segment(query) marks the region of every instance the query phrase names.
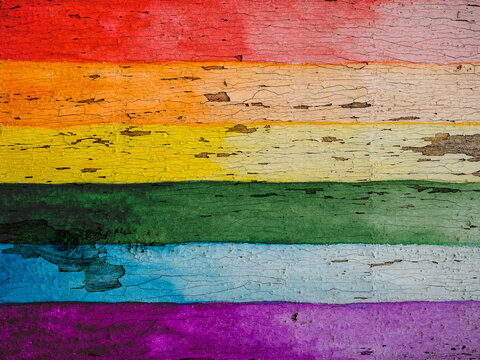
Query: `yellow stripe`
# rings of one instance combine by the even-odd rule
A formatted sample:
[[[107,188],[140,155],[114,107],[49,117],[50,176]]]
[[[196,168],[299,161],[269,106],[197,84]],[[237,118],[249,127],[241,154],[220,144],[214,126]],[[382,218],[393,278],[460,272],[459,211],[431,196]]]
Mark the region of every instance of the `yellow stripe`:
[[[192,180],[291,181],[353,181],[407,179],[432,180],[458,182],[479,180],[480,161],[469,154],[475,148],[477,139],[462,136],[480,133],[480,126],[431,125],[295,125],[254,125],[204,126],[153,125],[130,127],[123,125],[94,125],[57,129],[37,127],[0,127],[0,182],[64,183],[69,182],[150,182]],[[446,149],[445,154],[433,151],[423,154],[419,148],[431,145],[434,140]],[[445,143],[448,133],[458,145],[458,153],[453,153]]]
[[[148,124],[247,123],[263,121],[341,123],[381,123],[386,122],[447,123],[470,123],[479,121],[480,105],[480,64],[392,64],[298,65],[254,63],[188,62],[152,64],[101,64],[2,61],[0,65],[0,124],[8,125],[61,127],[99,123]]]

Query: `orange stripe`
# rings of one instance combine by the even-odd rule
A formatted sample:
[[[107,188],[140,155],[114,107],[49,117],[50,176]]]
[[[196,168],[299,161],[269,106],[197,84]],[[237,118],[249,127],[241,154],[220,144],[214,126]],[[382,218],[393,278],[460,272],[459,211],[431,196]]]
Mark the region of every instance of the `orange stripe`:
[[[473,74],[479,73],[480,66],[473,64],[426,65],[422,64],[361,63],[346,65],[301,65],[218,62],[179,62],[154,64],[65,63],[3,61],[0,65],[0,124],[16,126],[43,126],[56,128],[80,125],[113,123],[133,125],[150,124],[178,124],[187,125],[218,124],[267,124],[271,122],[281,122],[287,124],[343,124],[390,123],[394,124],[477,123],[480,110],[480,98],[471,94],[480,94],[480,85]]]

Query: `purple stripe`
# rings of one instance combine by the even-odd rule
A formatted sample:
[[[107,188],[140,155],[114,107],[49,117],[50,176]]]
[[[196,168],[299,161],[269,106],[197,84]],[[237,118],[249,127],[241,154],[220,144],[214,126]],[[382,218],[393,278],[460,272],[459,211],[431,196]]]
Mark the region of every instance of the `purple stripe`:
[[[7,359],[215,359],[354,359],[362,358],[389,359],[405,358],[409,359],[480,358],[480,302],[413,302],[340,305],[322,305],[285,303],[239,304],[216,303],[187,305],[167,304],[137,304],[45,303],[21,305],[5,305],[0,307],[1,336],[0,353]]]

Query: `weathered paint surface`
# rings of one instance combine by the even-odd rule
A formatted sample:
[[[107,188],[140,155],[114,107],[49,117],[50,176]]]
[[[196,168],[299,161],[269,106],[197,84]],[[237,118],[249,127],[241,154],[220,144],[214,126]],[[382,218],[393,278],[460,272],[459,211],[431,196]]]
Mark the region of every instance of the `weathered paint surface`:
[[[476,302],[418,303],[345,305],[341,306],[298,304],[203,304],[189,305],[153,304],[44,304],[0,306],[0,320],[2,324],[0,350],[7,359],[17,360],[29,358],[63,360],[66,354],[79,360],[96,358],[107,359],[195,359],[199,360],[228,359],[298,359],[303,360],[326,359],[344,360],[351,359],[478,359],[480,350],[480,304]]]
[[[13,303],[48,301],[126,302],[174,302],[178,303],[219,301],[228,302],[277,301],[320,303],[337,303],[425,301],[480,300],[480,247],[453,247],[418,245],[401,246],[379,245],[273,245],[251,244],[208,244],[167,245],[162,247],[121,245],[94,246],[38,245],[1,245],[0,261],[0,302]],[[90,254],[96,251],[97,255],[94,263]]]
[[[386,122],[423,123],[478,123],[480,110],[480,65],[467,63],[443,65],[362,63],[339,65],[289,65],[257,63],[227,63],[219,62],[143,64],[95,64],[2,61],[0,65],[0,125],[64,127],[97,123],[148,124],[248,123],[261,121],[330,123],[379,123]]]
[[[152,182],[196,180],[264,181],[275,182],[332,181],[347,182],[377,180],[403,180],[407,179],[461,182],[480,182],[480,126],[468,125],[401,125],[397,124],[363,125],[279,125],[270,124],[200,126],[154,125],[131,127],[124,125],[110,125],[80,126],[60,129],[8,126],[0,127],[0,177],[4,183],[65,183],[78,182],[111,183]]]
[[[228,242],[301,243],[323,244],[338,243],[480,245],[480,183],[458,184],[404,181],[400,182],[345,183],[229,183],[195,182],[151,184],[126,184],[110,185],[104,184],[64,185],[0,184],[0,242],[38,244],[43,243],[74,244],[117,243],[163,244],[207,241]]]
[[[57,265],[60,272],[83,272],[85,277],[83,289],[88,292],[100,292],[118,288],[123,285],[117,280],[126,273],[122,265],[111,265],[105,261],[105,249],[92,246],[77,246],[79,247],[61,245],[53,246],[41,246],[29,244],[19,244],[11,248],[3,249],[3,254],[12,254],[21,255],[23,259],[27,259],[42,258],[51,263]]]
[[[302,63],[306,62],[397,61],[420,62],[447,62],[480,61],[479,23],[480,11],[476,0],[376,0],[320,1],[298,0],[271,0],[202,1],[194,0],[170,1],[134,0],[92,0],[88,1],[62,0],[52,2],[45,0],[3,0],[0,15],[3,24],[0,28],[0,57],[9,59],[115,61],[211,60],[222,59]]]
[[[343,1],[271,0],[202,1],[104,0],[3,0],[0,5],[0,244],[0,319],[0,355],[8,359],[224,359],[444,359],[472,359],[480,357],[480,201],[480,70],[480,4],[475,0],[347,0]],[[55,300],[63,304],[39,304]]]

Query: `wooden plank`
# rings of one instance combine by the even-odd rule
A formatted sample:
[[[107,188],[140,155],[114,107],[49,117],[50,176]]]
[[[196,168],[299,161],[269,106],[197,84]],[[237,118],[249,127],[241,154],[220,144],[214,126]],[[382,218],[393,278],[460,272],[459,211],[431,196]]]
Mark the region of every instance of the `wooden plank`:
[[[480,306],[478,302],[450,302],[446,303],[412,303],[333,306],[304,304],[207,304],[185,305],[163,304],[44,304],[12,305],[0,307],[0,318],[2,323],[0,351],[9,359],[23,359],[29,357],[40,359],[64,360],[66,354],[72,354],[78,359],[100,358],[105,359],[194,359],[201,360],[224,359],[347,359],[370,358],[383,359],[392,358],[425,359],[473,359],[478,357],[480,338],[478,330]]]
[[[326,183],[233,183],[195,182],[190,183],[95,185],[48,185],[0,184],[0,242],[42,244],[48,243],[67,244],[127,244],[131,243],[160,244],[210,241],[223,242],[303,243],[319,244],[342,243],[469,245],[479,246],[480,232],[480,184],[456,184],[421,182]]]
[[[478,125],[461,126],[455,125],[412,125],[392,124],[370,125],[281,125],[270,124],[189,126],[169,125],[151,125],[140,127],[121,125],[97,125],[55,129],[38,127],[22,127],[6,126],[0,127],[0,177],[4,183],[57,183],[78,182],[111,183],[155,182],[193,180],[267,181],[272,182],[338,181],[343,182],[407,179],[458,182],[478,182],[480,173],[480,129]]]
[[[332,63],[359,61],[396,61],[437,63],[447,62],[480,61],[480,41],[478,36],[480,11],[477,0],[380,0],[309,1],[305,0],[239,0],[235,1],[193,0],[170,1],[130,0],[94,0],[88,1],[60,0],[53,3],[47,0],[3,0],[0,12],[1,19],[0,38],[7,39],[0,48],[0,57],[5,59],[38,60],[134,61],[196,60],[219,59],[302,63],[309,62]]]
[[[282,301],[307,303],[348,303],[371,302],[424,301],[480,300],[480,247],[453,247],[426,245],[305,245],[221,244],[197,244],[154,246],[109,245],[103,246],[33,245],[27,244],[1,245],[0,264],[2,284],[0,302],[9,303],[56,301],[108,302],[237,302]]]
[[[262,121],[316,123],[478,123],[480,110],[480,83],[478,79],[480,65],[470,64],[439,65],[401,64],[295,65],[210,62],[193,63],[121,64],[45,63],[6,61],[0,63],[0,125],[63,127],[98,123],[147,124],[196,124],[200,123],[241,124]]]

